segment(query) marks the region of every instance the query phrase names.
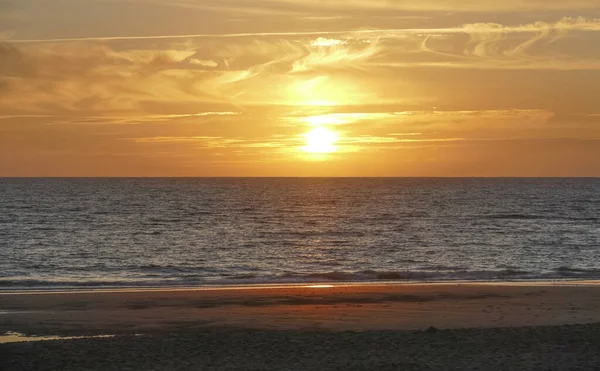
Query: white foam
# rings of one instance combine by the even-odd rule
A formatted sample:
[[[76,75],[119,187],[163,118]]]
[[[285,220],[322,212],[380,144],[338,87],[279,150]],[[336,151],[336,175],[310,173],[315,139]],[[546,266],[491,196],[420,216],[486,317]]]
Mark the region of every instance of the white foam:
[[[116,336],[114,335],[107,335],[85,336],[72,336],[68,337],[62,336],[28,336],[24,334],[16,332],[8,332],[4,335],[0,335],[0,343],[6,343],[27,342],[38,341],[61,340],[67,340],[89,338],[108,338]]]

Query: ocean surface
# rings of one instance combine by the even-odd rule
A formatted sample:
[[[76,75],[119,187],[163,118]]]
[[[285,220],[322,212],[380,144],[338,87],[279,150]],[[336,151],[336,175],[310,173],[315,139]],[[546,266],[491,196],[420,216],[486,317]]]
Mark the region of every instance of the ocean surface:
[[[165,286],[185,286],[227,284],[363,281],[530,280],[600,279],[600,179],[505,179],[333,178],[202,178],[198,179],[0,179],[0,289]]]

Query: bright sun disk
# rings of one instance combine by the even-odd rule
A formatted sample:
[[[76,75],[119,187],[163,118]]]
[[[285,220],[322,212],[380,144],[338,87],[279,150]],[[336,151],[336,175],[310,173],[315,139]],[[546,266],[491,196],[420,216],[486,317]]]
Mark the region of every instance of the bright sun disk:
[[[330,130],[322,127],[319,127],[312,130],[306,134],[306,145],[304,148],[306,152],[313,153],[330,153],[335,152],[337,148],[336,148],[335,144],[338,139],[337,134]]]

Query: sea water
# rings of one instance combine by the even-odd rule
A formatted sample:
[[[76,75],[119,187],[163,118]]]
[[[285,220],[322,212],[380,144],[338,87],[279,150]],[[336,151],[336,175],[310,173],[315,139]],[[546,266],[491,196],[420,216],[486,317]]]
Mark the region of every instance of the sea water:
[[[35,288],[120,287],[310,282],[369,281],[524,280],[600,279],[600,179],[514,179],[390,178],[216,178],[172,179],[0,179],[0,290]]]

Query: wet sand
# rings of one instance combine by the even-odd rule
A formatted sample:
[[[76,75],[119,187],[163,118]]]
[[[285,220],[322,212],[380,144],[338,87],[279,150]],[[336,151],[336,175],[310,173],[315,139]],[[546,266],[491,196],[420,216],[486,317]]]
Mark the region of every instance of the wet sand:
[[[353,285],[329,287],[265,287],[204,290],[35,293],[0,293],[0,334],[10,331],[40,335],[119,335],[114,338],[64,340],[0,345],[5,370],[148,369],[281,370],[377,369],[394,370],[460,370],[465,369],[506,370],[600,370],[600,358],[600,321],[600,285],[556,285],[467,284],[434,285]]]

